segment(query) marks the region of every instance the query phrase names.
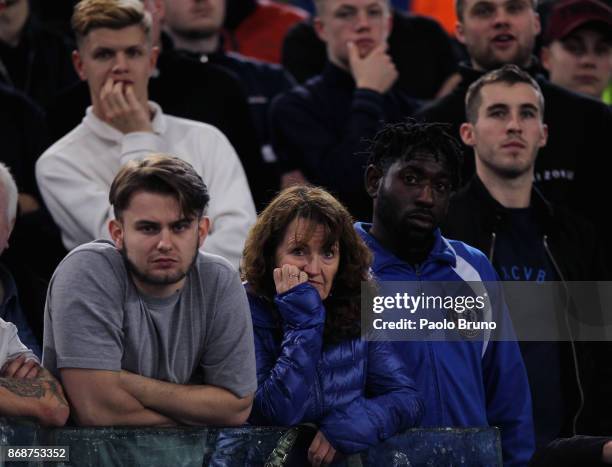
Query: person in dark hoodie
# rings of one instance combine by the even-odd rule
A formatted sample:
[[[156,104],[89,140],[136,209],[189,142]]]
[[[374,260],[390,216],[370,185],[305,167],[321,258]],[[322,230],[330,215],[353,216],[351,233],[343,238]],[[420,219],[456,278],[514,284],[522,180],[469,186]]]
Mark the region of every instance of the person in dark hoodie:
[[[373,137],[385,122],[395,122],[412,115],[421,104],[397,87],[398,71],[387,50],[387,39],[391,29],[392,19],[388,0],[318,0],[315,27],[318,35],[327,45],[327,62],[323,72],[306,83],[277,98],[273,103],[270,114],[274,149],[283,163],[284,183],[289,184],[306,180],[329,190],[343,202],[356,219],[371,219],[372,205],[362,183],[367,160],[365,139]]]
[[[609,157],[609,133],[612,128],[612,111],[604,104],[576,94],[548,82],[540,73],[541,69],[537,60],[532,54],[536,37],[540,30],[539,18],[535,10],[536,0],[458,0],[457,5],[457,39],[466,45],[470,58],[470,63],[461,65],[460,70],[463,79],[451,94],[422,109],[418,116],[428,121],[452,123],[454,133],[458,136],[460,125],[466,121],[464,102],[469,85],[485,73],[508,63],[517,65],[531,74],[541,87],[546,104],[544,121],[552,131],[547,144],[539,153],[534,172],[536,185],[551,202],[567,205],[578,209],[603,232],[603,218],[600,213],[608,208],[609,198],[601,194],[600,187],[607,183],[606,177],[612,168],[612,161]],[[474,172],[474,161],[470,148],[466,147],[464,178],[469,179]]]
[[[456,71],[458,60],[455,56],[451,40],[441,26],[433,18],[411,14],[393,9],[391,31],[388,39],[389,53],[397,67],[399,75],[397,85],[410,96],[421,99],[432,99],[438,96],[447,81]],[[313,21],[305,20],[291,27],[285,38],[283,45],[282,62],[285,67],[296,79],[300,84],[324,71],[327,60],[326,45],[317,35]],[[419,73],[414,73],[416,67]]]
[[[222,30],[226,9],[225,0],[202,2],[195,0],[164,0],[166,13],[164,21],[164,29],[170,39],[164,48],[172,47],[177,51],[196,61],[214,64],[233,74],[238,79],[248,100],[252,119],[258,134],[260,147],[260,156],[266,168],[268,192],[277,190],[280,184],[277,159],[270,142],[270,124],[268,118],[269,105],[275,96],[292,88],[294,81],[279,65],[266,63],[231,52],[224,52]]]
[[[70,56],[71,46],[70,42],[60,34],[45,27],[40,20],[31,13],[29,0],[5,0],[0,8],[0,81],[26,94],[40,105],[44,105],[63,88],[79,80],[73,69]]]
[[[534,167],[537,154],[547,143],[548,127],[543,123],[544,100],[538,83],[526,72],[514,65],[507,65],[483,76],[470,86],[466,100],[467,122],[461,125],[461,136],[465,144],[475,149],[476,175],[451,200],[443,231],[446,236],[469,243],[488,255],[501,279],[507,281],[532,281],[542,284],[552,281],[595,281],[608,279],[600,254],[594,228],[587,222],[579,219],[566,209],[550,204],[533,184]],[[596,386],[594,379],[596,358],[605,359],[606,345],[601,346],[599,354],[588,342],[574,342],[571,337],[567,342],[521,342],[521,351],[527,368],[532,396],[537,448],[543,448],[558,436],[600,432],[600,420],[610,417],[609,404],[602,404],[597,392],[602,380]],[[549,329],[565,321],[565,315],[557,310],[550,314],[538,307],[529,318],[530,325]],[[510,308],[512,314],[525,311]],[[607,373],[603,367],[596,370],[601,374]]]

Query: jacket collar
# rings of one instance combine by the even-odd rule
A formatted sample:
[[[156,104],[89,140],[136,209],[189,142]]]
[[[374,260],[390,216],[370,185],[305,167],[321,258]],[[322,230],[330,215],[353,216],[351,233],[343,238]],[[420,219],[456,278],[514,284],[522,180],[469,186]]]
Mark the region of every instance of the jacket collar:
[[[462,78],[461,86],[466,88],[485,74],[491,70],[483,71],[474,69],[469,62],[463,61],[458,65],[458,70]],[[536,56],[532,56],[530,67],[523,69],[526,71],[534,78],[542,78],[543,70],[542,72],[542,67]]]
[[[125,135],[113,127],[96,116],[93,112],[93,106],[89,106],[86,111],[86,114],[83,120],[83,124],[91,130],[94,134],[102,139],[117,143],[121,143]],[[154,133],[160,135],[166,131],[167,122],[160,106],[154,102],[149,101],[149,106],[154,114],[152,124]]]
[[[492,231],[497,230],[497,226],[504,221],[507,210],[491,195],[478,176],[474,175],[464,188],[461,191],[478,203],[480,212],[482,212],[486,221],[490,224]],[[537,218],[541,221],[546,233],[551,231],[556,218],[556,212],[552,204],[548,202],[537,187],[533,186],[531,191],[530,206],[536,214]]]
[[[374,258],[371,270],[375,273],[391,266],[412,266],[402,260],[386,249],[370,234],[370,230],[373,225],[369,223],[357,222],[354,228],[374,254]],[[434,234],[435,238],[434,245],[428,257],[421,266],[431,263],[444,263],[454,267],[456,266],[456,255],[446,238],[441,235],[440,229],[435,229]]]
[[[355,81],[350,73],[342,69],[328,60],[322,73],[322,76],[324,80],[334,86],[339,87],[344,89],[346,88],[351,89],[355,87]]]

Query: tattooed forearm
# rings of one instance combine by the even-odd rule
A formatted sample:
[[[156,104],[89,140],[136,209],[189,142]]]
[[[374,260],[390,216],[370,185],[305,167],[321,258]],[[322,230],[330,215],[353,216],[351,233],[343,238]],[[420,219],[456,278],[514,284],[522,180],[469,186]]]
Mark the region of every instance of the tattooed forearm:
[[[49,384],[50,390],[54,397],[58,400],[60,404],[65,406],[68,407],[68,404],[58,382],[54,380],[47,380],[48,384]]]
[[[31,397],[40,399],[45,396],[45,391],[44,382],[40,380],[29,380],[9,378],[0,378],[0,387],[2,387],[21,397]]]

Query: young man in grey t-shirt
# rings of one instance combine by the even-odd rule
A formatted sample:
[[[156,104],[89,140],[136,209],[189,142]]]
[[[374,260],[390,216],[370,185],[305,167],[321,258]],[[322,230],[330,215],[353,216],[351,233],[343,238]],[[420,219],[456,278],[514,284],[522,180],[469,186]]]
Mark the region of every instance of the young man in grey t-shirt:
[[[108,224],[113,243],[105,241],[91,242],[75,249],[62,261],[51,281],[46,305],[43,361],[61,379],[73,408],[74,420],[81,425],[148,425],[195,424],[238,425],[244,423],[250,411],[256,383],[252,328],[248,303],[237,273],[225,259],[198,251],[209,230],[209,220],[203,213],[209,198],[203,181],[189,164],[175,157],[152,155],[140,161],[131,161],[121,169],[112,184],[109,197],[116,218]]]

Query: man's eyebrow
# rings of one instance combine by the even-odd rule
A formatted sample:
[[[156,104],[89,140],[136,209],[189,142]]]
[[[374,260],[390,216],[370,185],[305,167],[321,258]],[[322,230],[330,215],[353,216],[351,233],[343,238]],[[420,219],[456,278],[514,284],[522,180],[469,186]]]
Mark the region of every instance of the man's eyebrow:
[[[159,223],[154,221],[146,220],[138,220],[133,223],[137,226],[158,226],[161,224]]]
[[[353,5],[349,4],[340,4],[336,9],[335,11],[346,10],[357,10],[357,7]]]
[[[183,218],[177,220],[170,223],[171,226],[174,226],[182,224],[189,224],[193,222],[194,220],[194,218],[183,217]]]
[[[490,1],[482,0],[484,1],[479,1],[472,5],[471,9],[478,7],[486,6],[487,7],[495,7],[495,5]]]
[[[526,0],[507,0],[504,4],[505,6],[515,4],[525,5],[527,3]]]
[[[97,46],[97,47],[93,49],[93,53],[108,52],[115,52],[115,49],[107,46]]]
[[[534,104],[530,103],[525,103],[520,105],[521,110],[533,110],[537,112],[540,110],[538,106]]]
[[[503,103],[495,103],[488,106],[487,105],[486,111],[489,112],[497,110],[508,110],[509,106],[507,104]]]

